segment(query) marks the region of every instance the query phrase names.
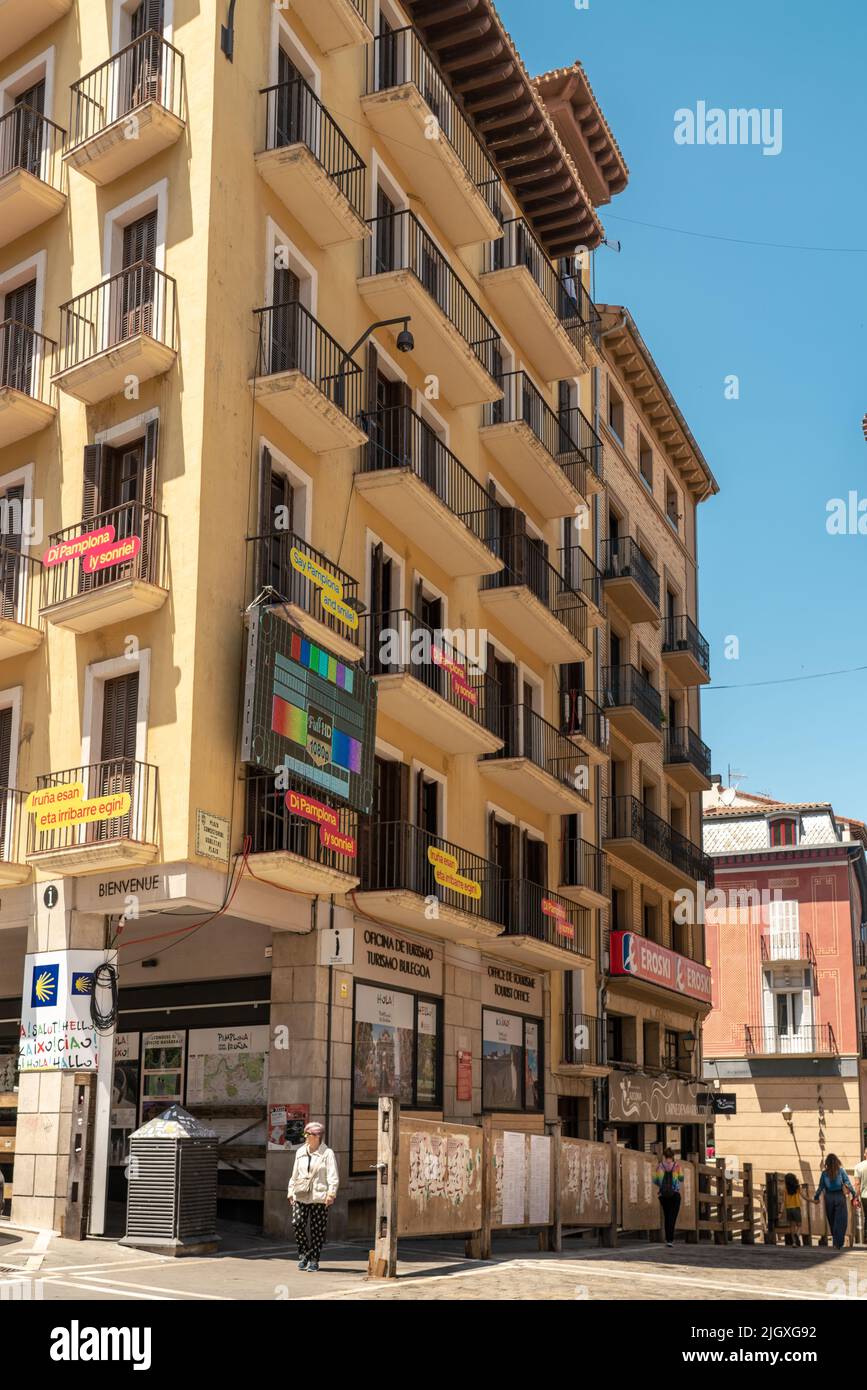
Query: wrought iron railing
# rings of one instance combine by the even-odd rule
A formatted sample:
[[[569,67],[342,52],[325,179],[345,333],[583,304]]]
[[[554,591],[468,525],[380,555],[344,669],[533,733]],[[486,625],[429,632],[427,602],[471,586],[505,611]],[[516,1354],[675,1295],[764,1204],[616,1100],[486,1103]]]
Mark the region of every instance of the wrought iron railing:
[[[713,862],[693,843],[636,798],[626,795],[605,798],[605,838],[609,840],[635,840],[696,882],[703,881],[708,887],[713,885]]]
[[[603,575],[606,580],[629,578],[633,579],[655,606],[659,607],[660,583],[659,574],[641,550],[637,542],[628,537],[610,539],[603,542]]]
[[[50,402],[50,386],[49,375],[56,344],[36,331],[30,326],[13,319],[8,319],[0,322],[0,387],[18,391],[45,404]]]
[[[42,564],[39,559],[5,543],[7,534],[21,534],[19,513],[17,528],[15,515],[10,511],[15,505],[15,499],[0,499],[0,515],[3,519],[3,541],[0,545],[0,617],[30,627],[38,626],[41,591]],[[11,520],[11,529],[6,529]]]
[[[572,544],[560,549],[562,574],[565,580],[599,610],[603,610],[603,581],[602,572],[589,555],[580,545]]]
[[[137,500],[96,513],[73,526],[51,534],[48,549],[44,552],[42,606],[47,609],[81,595],[101,590],[123,581],[140,580],[164,589],[168,587],[167,522],[165,515]]]
[[[760,933],[760,946],[762,959],[770,963],[807,961],[815,967],[816,959],[810,934],[796,927],[780,926],[768,926]]]
[[[585,799],[589,799],[590,785],[588,760],[579,746],[525,703],[502,706],[499,732],[504,745],[500,751],[484,756],[497,759],[525,758],[564,786],[576,792]]]
[[[559,466],[571,485],[579,495],[585,496],[586,461],[581,450],[566,432],[559,418],[551,409],[525,372],[519,371],[497,375],[496,381],[503,391],[503,399],[483,405],[483,422],[484,426],[518,423],[525,423],[549,455]]]
[[[600,316],[579,278],[564,279],[552,263],[529,225],[523,218],[518,217],[503,221],[503,236],[486,244],[485,270],[490,272],[521,267],[526,268],[578,351],[584,356],[588,335],[597,340]]]
[[[577,689],[563,688],[561,692],[562,716],[562,731],[569,736],[581,736],[601,752],[607,752],[610,744],[610,723],[604,712],[595,700],[583,691]]]
[[[87,140],[118,120],[132,117],[136,110],[148,102],[158,103],[180,119],[184,119],[185,92],[183,55],[153,29],[134,40],[117,53],[74,83],[70,90],[70,149]]]
[[[361,419],[370,442],[361,451],[360,472],[367,473],[399,468],[409,469],[459,518],[478,539],[488,545],[493,528],[494,503],[479,482],[448,448],[425,420],[408,406],[396,406],[365,413]]]
[[[349,874],[356,874],[360,818],[357,812],[327,795],[318,786],[309,786],[301,780],[293,780],[290,789],[280,788],[273,774],[254,772],[248,769],[244,785],[244,830],[250,842],[249,853],[253,855],[287,852],[326,868]],[[294,792],[329,808],[333,815],[330,826],[345,845],[354,842],[356,855],[346,854],[327,844],[326,838],[320,834],[320,823],[289,809]]]
[[[603,1021],[597,1017],[581,1013],[568,1013],[561,1015],[562,1025],[562,1062],[569,1065],[602,1065],[604,1057],[604,1028]]]
[[[158,768],[132,758],[117,758],[38,776],[36,792],[72,786],[79,790],[52,805],[53,818],[50,826],[39,829],[39,798],[35,796],[28,829],[28,854],[54,852],[93,844],[129,840],[144,844],[156,844],[158,825]],[[103,819],[91,819],[89,814],[79,814],[78,809],[86,802],[96,802],[95,813],[107,816]]]
[[[0,862],[9,863],[19,863],[22,858],[22,847],[21,838],[22,818],[27,792],[13,788],[0,787]]]
[[[367,92],[371,94],[410,84],[415,85],[437,121],[436,136],[447,141],[492,211],[499,206],[500,179],[492,162],[457,103],[435,60],[428,51],[414,28],[409,26],[379,35],[369,49]]]
[[[561,868],[560,881],[563,886],[575,888],[583,888],[600,895],[606,895],[608,887],[607,858],[604,851],[577,836],[565,836],[562,841],[561,852]]]
[[[582,597],[570,586],[549,561],[546,555],[527,534],[515,531],[500,533],[495,531],[489,539],[490,547],[504,563],[503,569],[496,574],[484,576],[481,582],[482,589],[508,588],[515,586],[526,587],[560,622],[573,638],[586,647],[588,640],[588,618],[587,607]]]
[[[602,668],[602,686],[605,696],[605,703],[607,708],[630,706],[636,709],[651,723],[657,728],[662,727],[662,706],[660,694],[645,676],[632,665],[627,664],[619,666]]]
[[[686,614],[665,617],[662,627],[662,653],[684,652],[690,654],[706,673],[710,675],[709,645],[693,621]]]
[[[329,598],[357,613],[361,606],[358,599],[358,582],[305,540],[292,532],[275,530],[258,536],[248,537],[248,544],[252,547],[255,596],[268,587],[288,604],[294,605],[336,634],[356,643],[360,641],[360,628],[349,623],[328,605]]]
[[[466,656],[452,643],[444,632],[438,631],[405,608],[367,614],[363,618],[368,668],[373,675],[382,676],[406,674],[414,677],[458,712],[495,735],[501,735],[500,684],[490,673],[471,670]]]
[[[356,362],[347,359],[343,348],[298,300],[256,309],[258,324],[257,376],[269,376],[291,371],[299,371],[312,382],[327,399],[337,406],[351,419],[356,420],[361,412],[363,372]]]
[[[26,104],[14,105],[0,120],[0,179],[18,170],[31,174],[56,190],[61,190],[62,156],[66,135],[64,130],[46,117]]]
[[[358,216],[363,218],[365,211],[366,167],[362,159],[311,87],[301,76],[260,90],[265,99],[265,149],[269,151],[299,144],[305,145],[313,154],[350,204]]]
[[[708,780],[711,775],[711,750],[689,726],[669,727],[665,728],[664,762],[670,764],[689,764],[694,767]]]
[[[556,946],[577,956],[589,957],[592,953],[591,934],[592,917],[590,911],[573,903],[544,887],[525,879],[503,881],[503,912],[500,920],[504,923],[506,935],[528,936],[552,946]]]
[[[361,891],[404,890],[426,898],[435,897],[452,908],[461,910],[480,920],[502,922],[502,873],[497,865],[415,825],[402,821],[379,822],[372,818],[362,840],[361,871]]]
[[[78,366],[105,351],[139,335],[145,335],[174,350],[177,346],[176,305],[176,281],[149,262],[140,261],[118,272],[97,286],[77,296],[60,307],[59,374]]]
[[[594,479],[597,485],[601,485],[603,478],[603,449],[602,442],[596,431],[579,406],[565,407],[558,409],[558,416],[562,430],[580,450],[588,470],[588,486]]]
[[[782,1030],[774,1026],[763,1026],[745,1025],[745,1048],[748,1055],[789,1055],[808,1054],[837,1055],[838,1048],[832,1025],[828,1024],[802,1025],[793,1031]]]
[[[403,210],[368,220],[372,235],[364,248],[364,274],[370,276],[401,270],[411,271],[466,342],[489,374],[494,377],[496,368],[494,352],[500,340],[499,333],[454,271],[426,230],[412,211]]]

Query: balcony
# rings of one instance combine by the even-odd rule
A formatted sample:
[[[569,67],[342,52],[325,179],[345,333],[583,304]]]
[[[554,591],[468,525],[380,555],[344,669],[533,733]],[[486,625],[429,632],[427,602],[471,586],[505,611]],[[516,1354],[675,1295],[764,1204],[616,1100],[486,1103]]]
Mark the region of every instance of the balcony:
[[[376,678],[378,716],[392,719],[449,754],[469,753],[484,754],[501,749],[499,685],[490,675],[469,670],[466,657],[434,629],[405,609],[366,615],[368,669]]]
[[[583,600],[564,580],[531,537],[516,531],[500,535],[495,548],[505,566],[498,574],[486,576],[481,583],[480,599],[483,607],[543,662],[553,664],[590,660],[587,607]]]
[[[584,1068],[597,1068],[603,1075],[607,1070],[605,1058],[603,1021],[597,1017],[579,1013],[567,1013],[561,1016],[562,1038],[562,1062],[564,1066]]]
[[[283,616],[316,644],[348,663],[358,662],[363,654],[360,640],[358,582],[302,538],[287,531],[275,531],[247,539],[252,548],[255,596],[270,590]]]
[[[610,902],[606,854],[601,850],[578,836],[566,836],[562,841],[561,850],[560,887],[573,899],[588,908],[608,907]]]
[[[497,172],[415,29],[409,27],[380,35],[369,49],[367,92],[361,103],[366,118],[384,141],[393,160],[408,176],[414,193],[432,212],[447,239],[458,248],[501,236],[497,212],[500,184]]]
[[[711,887],[713,883],[713,865],[701,849],[673,828],[636,798],[628,796],[606,797],[604,809],[605,836],[604,845],[607,852],[617,856],[621,861],[670,889],[692,887],[700,881]]]
[[[489,944],[502,930],[501,876],[498,866],[408,822],[371,822],[361,869],[362,878],[357,905],[375,920],[467,945]],[[438,908],[436,915],[430,913],[430,899],[437,898]]]
[[[606,622],[603,591],[603,578],[602,573],[588,553],[576,544],[560,548],[561,564],[561,571],[567,583],[583,597],[588,607],[588,622],[591,627],[598,628],[604,627]]]
[[[828,1024],[804,1025],[792,1032],[782,1031],[775,1027],[744,1025],[745,1049],[747,1056],[788,1056],[797,1055],[820,1056],[836,1056],[839,1052],[832,1026]]]
[[[576,406],[559,409],[558,416],[562,429],[580,450],[586,465],[584,480],[585,497],[604,492],[603,465],[603,447],[599,436],[581,409]]]
[[[567,814],[587,810],[590,803],[590,781],[588,761],[577,745],[527,705],[506,705],[501,712],[502,747],[499,752],[487,755],[480,763],[481,772],[508,792],[547,814]]]
[[[615,730],[632,743],[642,743],[660,740],[662,728],[662,707],[660,694],[642,674],[633,665],[622,665],[615,667],[603,667],[601,675],[603,685],[605,712]]]
[[[0,9],[0,61],[4,60],[30,40],[68,13],[72,7],[73,0],[5,0]]]
[[[504,221],[502,238],[487,244],[481,284],[498,314],[532,361],[544,381],[549,383],[581,375],[588,368],[587,345],[598,338],[600,319],[595,307],[578,279],[566,281],[558,274],[527,222],[522,217]]]
[[[658,622],[660,584],[659,575],[633,538],[624,537],[603,542],[603,577],[606,596],[612,600],[631,624]]]
[[[590,764],[596,766],[607,763],[610,755],[610,724],[601,707],[583,690],[561,688],[561,701],[563,712],[561,723],[562,732],[575,741],[586,755]]]
[[[372,38],[371,23],[371,0],[291,0],[291,6],[322,52],[328,54],[347,48],[369,43]]]
[[[33,651],[41,644],[44,634],[39,622],[38,608],[42,566],[39,560],[9,546],[0,545],[0,661]],[[11,508],[12,502],[0,502],[0,510],[4,506]]]
[[[810,934],[797,928],[777,926],[764,928],[760,936],[761,959],[767,963],[795,963],[816,966],[816,959]]]
[[[502,882],[502,898],[504,933],[486,946],[487,954],[548,970],[576,968],[592,958],[592,931],[590,913],[546,888],[524,879]]]
[[[21,834],[27,793],[16,789],[0,787],[0,887],[12,887],[22,884],[30,878],[32,872],[23,850]]]
[[[62,391],[91,406],[121,393],[133,377],[140,383],[167,373],[177,358],[176,281],[150,263],[142,260],[116,273],[104,282],[60,306],[60,338],[58,366],[52,379]]]
[[[666,617],[663,622],[662,641],[662,658],[666,667],[680,684],[687,687],[702,686],[710,681],[709,645],[691,619],[686,614]]]
[[[0,249],[57,215],[67,202],[61,184],[62,166],[61,157],[66,132],[28,105],[18,104],[0,118]]]
[[[185,88],[183,55],[154,30],[149,30],[71,86],[69,143],[63,162],[103,187],[137,168],[176,142],[184,129]]]
[[[255,310],[258,322],[258,346],[256,374],[249,384],[255,400],[315,454],[362,446],[367,437],[355,422],[361,411],[363,374],[357,364],[349,359],[340,345],[298,300]]]
[[[493,528],[493,505],[486,491],[421,417],[408,406],[397,406],[368,413],[363,416],[368,438],[355,480],[356,491],[363,496],[404,535],[414,537],[445,573],[454,578],[497,573],[503,564],[488,544]]]
[[[686,793],[709,790],[711,786],[711,750],[690,727],[666,727],[664,738],[663,765],[670,778]]]
[[[359,818],[356,812],[322,793],[299,782],[287,791],[278,789],[273,775],[254,774],[249,769],[245,784],[245,835],[250,843],[248,863],[257,876],[290,891],[325,896],[350,892],[358,885]]]
[[[13,444],[40,431],[53,422],[57,414],[57,407],[52,401],[49,379],[49,366],[56,345],[27,325],[10,318],[0,323],[0,449]]]
[[[300,77],[265,89],[260,93],[265,99],[265,148],[254,156],[257,171],[320,247],[363,240],[370,233],[365,221],[366,165],[306,81]]]
[[[78,525],[52,534],[44,559],[41,615],[54,625],[82,634],[152,613],[163,605],[168,595],[166,517],[140,502],[129,502],[82,520]]]
[[[411,317],[416,361],[426,374],[437,377],[441,394],[455,407],[495,401],[501,397],[501,388],[494,378],[494,352],[500,341],[499,334],[413,213],[403,210],[370,220],[372,235],[364,249],[364,270],[358,289],[378,320]]]
[[[858,968],[863,971],[867,971],[867,940],[859,940],[856,944],[856,963]]]
[[[158,856],[158,768],[132,759],[120,758],[37,777],[38,804],[29,814],[28,863],[47,874],[77,875],[130,868],[155,861]]]
[[[577,508],[585,501],[587,464],[581,449],[562,428],[560,421],[524,372],[512,372],[498,378],[504,398],[488,404],[484,410],[480,439],[513,480],[532,500],[534,506],[547,520],[575,514]]]

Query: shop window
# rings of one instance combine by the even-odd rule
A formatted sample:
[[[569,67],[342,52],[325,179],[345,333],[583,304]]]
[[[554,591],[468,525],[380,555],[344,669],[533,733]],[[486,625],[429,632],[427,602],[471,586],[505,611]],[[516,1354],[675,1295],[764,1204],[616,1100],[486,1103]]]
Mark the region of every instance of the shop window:
[[[413,1108],[437,1108],[441,1103],[441,1005],[439,1001],[385,987],[357,984],[355,988],[353,1036],[354,1048],[353,1077],[353,1106],[376,1106],[381,1095],[396,1097],[403,1105]]]
[[[483,1109],[497,1111],[542,1111],[544,1107],[543,1072],[543,1021],[494,1010],[483,1010],[483,1064],[482,1069]]]

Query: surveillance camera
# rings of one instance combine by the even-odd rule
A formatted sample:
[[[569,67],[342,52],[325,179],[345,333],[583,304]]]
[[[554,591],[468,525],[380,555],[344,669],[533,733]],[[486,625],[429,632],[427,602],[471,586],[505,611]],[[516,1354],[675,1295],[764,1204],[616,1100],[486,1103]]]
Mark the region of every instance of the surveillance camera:
[[[399,334],[396,341],[397,348],[400,352],[405,353],[413,351],[414,347],[414,339],[412,334],[408,328],[403,328]]]

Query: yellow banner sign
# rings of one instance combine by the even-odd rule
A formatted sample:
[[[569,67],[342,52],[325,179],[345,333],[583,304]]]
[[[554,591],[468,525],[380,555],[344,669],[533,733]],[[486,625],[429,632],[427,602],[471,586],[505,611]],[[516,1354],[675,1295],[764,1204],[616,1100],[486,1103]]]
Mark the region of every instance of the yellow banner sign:
[[[293,568],[322,591],[321,602],[324,609],[354,631],[358,627],[358,613],[344,602],[344,590],[342,581],[299,548],[293,546],[290,551],[290,561]]]
[[[43,831],[69,826],[107,821],[128,815],[131,805],[131,798],[129,792],[110,792],[84,800],[84,788],[82,783],[71,783],[40,789],[30,793],[25,804],[26,811],[34,815],[36,830]]]
[[[428,862],[434,867],[434,876],[437,884],[465,896],[478,900],[481,896],[481,884],[463,875],[458,872],[456,856],[435,846],[429,845],[427,851]]]

